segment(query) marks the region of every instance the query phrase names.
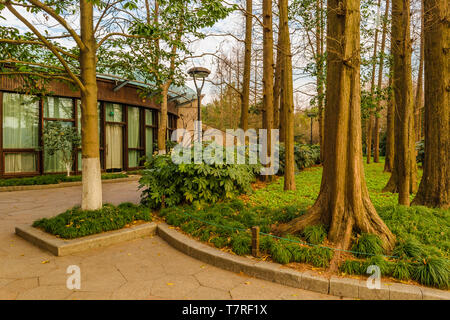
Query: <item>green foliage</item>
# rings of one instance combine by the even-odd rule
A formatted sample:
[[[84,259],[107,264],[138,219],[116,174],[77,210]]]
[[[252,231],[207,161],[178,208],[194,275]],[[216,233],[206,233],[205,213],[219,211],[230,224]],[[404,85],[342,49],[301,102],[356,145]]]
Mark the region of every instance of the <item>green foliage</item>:
[[[392,277],[396,278],[400,280],[407,280],[411,279],[411,275],[413,271],[413,267],[410,262],[404,260],[400,260],[393,264],[392,271]]]
[[[355,242],[352,248],[353,254],[357,257],[361,257],[366,258],[370,255],[379,255],[383,254],[383,250],[382,243],[381,239],[377,236],[373,234],[363,233],[358,238]]]
[[[364,261],[362,265],[364,272],[366,272],[367,268],[371,265],[375,265],[379,267],[382,275],[387,276],[391,274],[393,266],[393,262],[386,260],[386,258],[382,256],[378,255],[374,256],[372,256]]]
[[[294,150],[295,170],[298,171],[312,166],[320,163],[320,145],[307,145],[299,143],[294,143]],[[278,175],[284,175],[285,159],[285,149],[284,144],[279,144],[279,161],[280,165]]]
[[[124,203],[116,207],[112,205],[106,204],[99,210],[91,211],[85,211],[78,207],[72,208],[63,213],[51,218],[45,218],[37,220],[33,223],[33,227],[40,228],[49,233],[60,237],[64,239],[72,239],[82,237],[107,231],[121,229],[126,225],[140,220],[145,221],[152,221],[152,216],[150,210],[143,206],[139,206],[129,203]]]
[[[422,257],[426,254],[422,244],[417,241],[418,240],[412,239],[408,239],[403,241],[398,242],[395,248],[394,247],[393,255],[398,257],[405,258],[415,258],[417,259]]]
[[[233,252],[239,255],[247,255],[251,253],[251,237],[249,234],[245,233],[235,233],[231,238],[231,245]]]
[[[309,226],[305,228],[302,232],[303,235],[305,239],[308,243],[315,244],[315,245],[322,244],[327,235],[327,232],[325,226],[320,224],[320,225]]]
[[[47,121],[44,127],[42,138],[44,146],[45,153],[49,155],[53,155],[57,153],[61,155],[61,161],[66,169],[68,177],[69,176],[76,153],[76,149],[81,145],[81,137],[78,132],[77,128],[69,126],[63,126],[61,122],[57,121]]]
[[[273,260],[278,263],[282,264],[286,264],[290,262],[292,257],[291,253],[281,241],[276,241],[271,245],[270,249],[270,253]]]
[[[423,140],[416,142],[416,148],[417,154],[416,159],[417,163],[419,163],[423,166],[424,161],[425,157],[425,144],[424,140]]]
[[[365,273],[365,270],[361,261],[346,259],[339,267],[340,272],[351,275],[360,275]]]
[[[414,264],[413,278],[423,285],[434,286],[443,289],[449,288],[449,271],[450,265],[448,259],[440,257],[431,257],[419,261]]]
[[[306,262],[310,263],[316,267],[326,268],[330,266],[329,265],[334,253],[333,250],[327,248],[321,247],[315,246],[317,247],[313,247],[309,250]]]
[[[139,182],[139,187],[142,191],[141,198],[142,203],[147,205],[151,208],[158,208],[163,205],[169,207],[177,205],[184,202],[191,203],[195,202],[204,203],[213,203],[225,199],[229,199],[237,195],[251,191],[251,184],[255,179],[255,174],[259,168],[259,165],[236,164],[196,164],[192,162],[189,164],[177,164],[172,161],[171,155],[155,155],[150,161],[145,164],[147,168],[144,172]]]
[[[57,174],[53,175],[46,175],[31,177],[18,178],[0,179],[0,187],[13,186],[40,185],[57,184],[63,182],[72,182],[81,181],[81,176],[69,176]],[[101,176],[102,180],[124,178],[129,177],[125,174],[118,174],[106,173]]]

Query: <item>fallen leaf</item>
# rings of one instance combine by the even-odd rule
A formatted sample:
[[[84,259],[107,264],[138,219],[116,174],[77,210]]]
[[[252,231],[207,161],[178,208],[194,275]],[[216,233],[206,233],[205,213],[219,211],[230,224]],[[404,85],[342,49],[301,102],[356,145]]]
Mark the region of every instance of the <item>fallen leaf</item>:
[[[167,283],[168,286],[173,286],[175,284],[173,283]]]
[[[251,283],[248,281],[243,284],[249,285]]]
[[[40,263],[42,264],[46,264],[50,262],[49,260],[45,260]]]

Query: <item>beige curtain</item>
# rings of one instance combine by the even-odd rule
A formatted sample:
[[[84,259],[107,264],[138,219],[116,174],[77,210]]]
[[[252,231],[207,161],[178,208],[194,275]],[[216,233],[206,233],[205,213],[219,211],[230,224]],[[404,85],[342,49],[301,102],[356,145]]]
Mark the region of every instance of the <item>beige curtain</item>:
[[[123,158],[122,127],[119,125],[111,125],[107,124],[106,127],[106,169],[123,169]]]

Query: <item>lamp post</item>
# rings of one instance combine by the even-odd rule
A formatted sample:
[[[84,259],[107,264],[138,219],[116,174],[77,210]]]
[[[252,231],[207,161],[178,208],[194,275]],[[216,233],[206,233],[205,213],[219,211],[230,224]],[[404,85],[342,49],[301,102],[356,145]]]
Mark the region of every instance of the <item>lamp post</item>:
[[[307,114],[307,115],[310,119],[310,143],[312,146],[313,142],[313,119],[316,115],[316,113],[312,111],[308,111]]]
[[[201,142],[201,130],[202,130],[200,122],[201,122],[201,94],[205,81],[205,80],[209,75],[211,72],[207,68],[199,67],[193,67],[186,72],[193,78],[195,87],[197,92],[198,115],[197,118],[198,124],[197,122],[198,127],[197,129],[198,137],[197,137],[199,142]],[[202,82],[201,86],[199,87],[197,83],[197,80],[201,80]]]

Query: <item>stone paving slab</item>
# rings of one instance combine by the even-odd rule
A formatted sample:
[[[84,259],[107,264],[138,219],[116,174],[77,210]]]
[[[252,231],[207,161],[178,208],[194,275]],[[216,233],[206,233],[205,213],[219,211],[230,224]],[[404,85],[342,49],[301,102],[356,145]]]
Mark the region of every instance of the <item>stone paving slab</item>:
[[[70,300],[91,299],[203,299],[207,300],[224,299],[260,299],[264,297],[274,299],[340,299],[329,295],[316,293],[254,278],[244,274],[235,273],[218,268],[182,253],[157,236],[150,236],[59,257],[32,244],[14,234],[15,226],[22,224],[29,225],[38,218],[54,216],[80,203],[81,195],[81,187],[68,187],[49,190],[34,190],[0,193],[0,299],[66,299]],[[140,198],[137,189],[138,182],[106,184],[103,187],[103,198],[105,203],[119,204],[125,202],[138,203]],[[81,287],[78,291],[66,289],[67,268],[72,265],[80,266],[81,273]],[[184,280],[187,286],[186,290],[181,289]]]

